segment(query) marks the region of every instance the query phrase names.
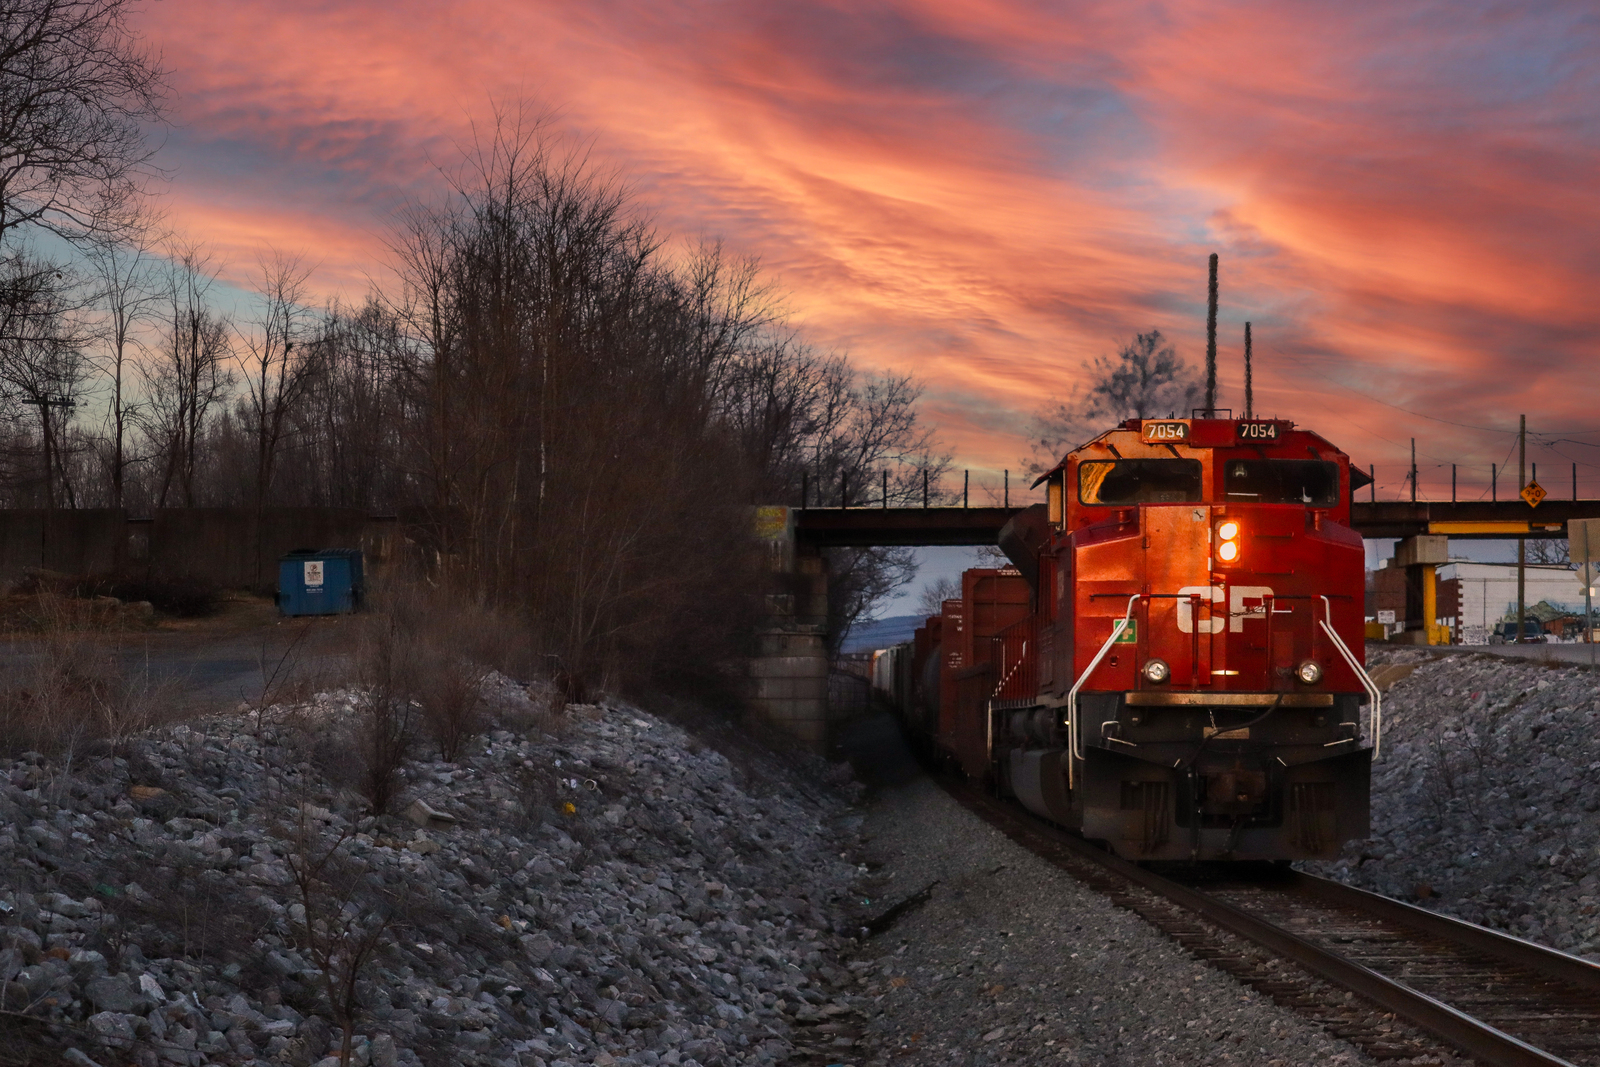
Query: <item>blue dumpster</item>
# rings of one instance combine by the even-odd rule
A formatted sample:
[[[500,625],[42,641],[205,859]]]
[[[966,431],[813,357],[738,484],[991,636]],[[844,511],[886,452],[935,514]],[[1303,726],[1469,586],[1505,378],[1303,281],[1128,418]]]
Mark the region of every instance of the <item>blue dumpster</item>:
[[[280,560],[277,602],[281,615],[296,616],[347,613],[359,610],[364,592],[363,557],[357,548],[291,551]]]

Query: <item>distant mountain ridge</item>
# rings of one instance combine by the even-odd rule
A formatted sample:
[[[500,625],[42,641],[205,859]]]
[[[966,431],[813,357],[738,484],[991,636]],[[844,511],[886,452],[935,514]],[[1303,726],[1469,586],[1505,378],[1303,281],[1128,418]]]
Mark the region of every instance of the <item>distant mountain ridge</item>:
[[[877,620],[857,622],[841,647],[842,652],[862,652],[888,648],[911,639],[915,629],[923,623],[924,617],[920,615],[900,615]]]

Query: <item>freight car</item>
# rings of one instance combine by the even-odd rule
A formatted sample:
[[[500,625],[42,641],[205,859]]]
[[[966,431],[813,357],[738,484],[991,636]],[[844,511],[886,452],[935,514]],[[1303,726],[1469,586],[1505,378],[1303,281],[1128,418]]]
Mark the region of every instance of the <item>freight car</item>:
[[[966,571],[960,598],[947,601],[910,642],[886,654],[874,684],[897,705],[911,738],[1003,795],[1134,860],[1290,860],[1334,857],[1344,841],[1368,835],[1370,763],[1380,747],[1381,697],[1364,669],[1364,548],[1350,524],[1351,491],[1367,482],[1339,448],[1286,420],[1199,418],[1129,420],[1072,452],[1041,478],[1048,502],[1020,511],[1002,531],[999,544],[1013,566]]]

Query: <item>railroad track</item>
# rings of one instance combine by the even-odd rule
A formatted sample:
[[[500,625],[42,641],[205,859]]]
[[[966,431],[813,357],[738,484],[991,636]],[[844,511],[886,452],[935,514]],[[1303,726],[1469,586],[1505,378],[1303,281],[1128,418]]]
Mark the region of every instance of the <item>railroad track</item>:
[[[943,783],[960,802],[1015,841],[1137,913],[1202,958],[1381,1061],[1433,1056],[1441,1063],[1462,1055],[1489,1067],[1600,1067],[1600,965],[1337,883],[1287,870],[1276,870],[1257,880],[1203,868],[1198,877],[1176,881],[1115,857],[1020,809],[967,787]]]

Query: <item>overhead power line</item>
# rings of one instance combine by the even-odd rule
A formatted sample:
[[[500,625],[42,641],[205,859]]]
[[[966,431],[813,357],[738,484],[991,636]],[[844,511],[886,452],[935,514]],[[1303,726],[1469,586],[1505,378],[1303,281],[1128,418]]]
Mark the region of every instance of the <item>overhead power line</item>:
[[[1302,361],[1299,365],[1309,374],[1357,396],[1415,417],[1442,424],[1492,433],[1501,433],[1515,437],[1519,431],[1515,429],[1505,429],[1471,424],[1430,415],[1386,401],[1354,388],[1329,376],[1312,369]],[[1530,429],[1527,433],[1531,437],[1548,438],[1556,435],[1573,434],[1577,435],[1600,434],[1600,429],[1570,429],[1535,431]],[[1275,352],[1289,357],[1280,347],[1273,346]],[[1587,442],[1572,442],[1582,444],[1592,444]]]

